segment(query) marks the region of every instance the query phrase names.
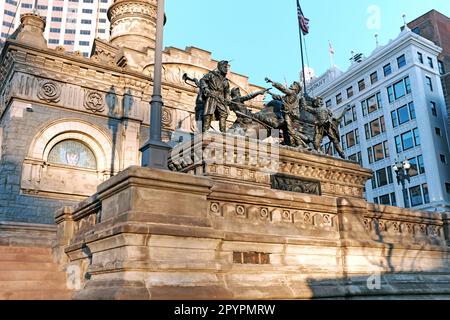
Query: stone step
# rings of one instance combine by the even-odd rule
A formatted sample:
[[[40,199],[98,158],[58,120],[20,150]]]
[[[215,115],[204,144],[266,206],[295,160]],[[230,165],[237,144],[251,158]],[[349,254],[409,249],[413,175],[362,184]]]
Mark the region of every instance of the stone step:
[[[33,270],[50,271],[57,272],[59,267],[55,264],[50,262],[28,262],[6,261],[0,261],[0,271],[3,272],[6,270],[20,270],[29,271]]]
[[[17,292],[17,291],[0,291],[0,300],[68,300],[72,299],[72,292],[65,290],[29,290]]]
[[[35,280],[44,281],[51,280],[65,283],[66,277],[63,272],[59,272],[43,270],[2,270],[0,273],[0,289],[1,291],[2,281],[14,281],[31,280]]]
[[[54,261],[53,260],[51,255],[39,254],[33,254],[11,253],[2,253],[4,254],[0,254],[0,261],[4,261],[25,262],[46,262],[51,263]]]
[[[49,290],[66,290],[66,281],[44,280],[19,280],[15,281],[0,281],[0,292],[20,291]]]
[[[51,256],[51,249],[46,247],[24,247],[4,246],[0,246],[0,260],[2,256],[2,255],[10,253],[11,254],[23,254],[28,255],[26,254],[40,255],[44,255]]]

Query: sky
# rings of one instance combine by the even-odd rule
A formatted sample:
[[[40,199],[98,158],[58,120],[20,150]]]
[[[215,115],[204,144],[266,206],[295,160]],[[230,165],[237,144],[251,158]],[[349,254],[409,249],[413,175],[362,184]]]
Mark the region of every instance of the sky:
[[[250,82],[257,85],[266,86],[264,78],[269,77],[276,81],[289,83],[298,79],[301,68],[299,32],[297,17],[296,0],[167,0],[165,6],[167,21],[164,32],[164,46],[171,46],[183,49],[189,46],[194,46],[211,52],[214,60],[231,60],[231,71],[248,76]],[[305,16],[310,19],[310,33],[305,37],[306,46],[305,63],[315,70],[316,75],[321,75],[330,67],[329,40],[334,48],[334,64],[344,71],[350,66],[351,51],[362,53],[367,57],[375,49],[376,43],[374,35],[378,33],[378,40],[381,46],[387,44],[389,40],[397,37],[403,24],[403,13],[408,23],[433,8],[450,17],[450,0],[299,0]]]

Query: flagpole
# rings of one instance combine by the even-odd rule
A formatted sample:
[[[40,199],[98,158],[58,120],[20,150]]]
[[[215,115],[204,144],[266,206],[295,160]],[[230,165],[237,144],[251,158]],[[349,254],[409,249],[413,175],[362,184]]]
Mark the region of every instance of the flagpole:
[[[301,57],[301,61],[303,78],[304,96],[306,96],[306,83],[305,72],[304,61],[303,52],[302,35],[302,29],[299,25],[299,37],[300,41]],[[296,0],[297,2],[297,9],[300,8],[298,0]]]

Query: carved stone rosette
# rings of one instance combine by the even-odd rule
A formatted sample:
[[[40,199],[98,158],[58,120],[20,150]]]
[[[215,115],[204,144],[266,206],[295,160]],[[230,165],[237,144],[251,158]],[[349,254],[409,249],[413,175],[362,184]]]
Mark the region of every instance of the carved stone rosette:
[[[173,119],[171,110],[167,108],[163,108],[162,113],[162,123],[164,127],[171,127],[173,122]]]
[[[101,112],[104,110],[105,106],[103,95],[96,91],[87,91],[85,96],[84,105],[86,109],[91,111],[94,113]]]
[[[61,93],[61,87],[57,82],[50,80],[43,80],[39,82],[39,86],[37,94],[38,98],[44,101],[49,102],[58,102],[60,101]]]

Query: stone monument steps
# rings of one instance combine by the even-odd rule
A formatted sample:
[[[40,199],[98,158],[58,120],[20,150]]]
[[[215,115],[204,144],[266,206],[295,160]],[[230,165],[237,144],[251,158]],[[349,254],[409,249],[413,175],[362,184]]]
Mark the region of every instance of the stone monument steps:
[[[53,262],[52,254],[50,248],[38,247],[20,247],[0,246],[0,299],[10,299],[21,300],[28,299],[32,300],[45,299],[71,299],[72,293],[66,286],[66,276],[64,272],[60,271],[57,264]]]

